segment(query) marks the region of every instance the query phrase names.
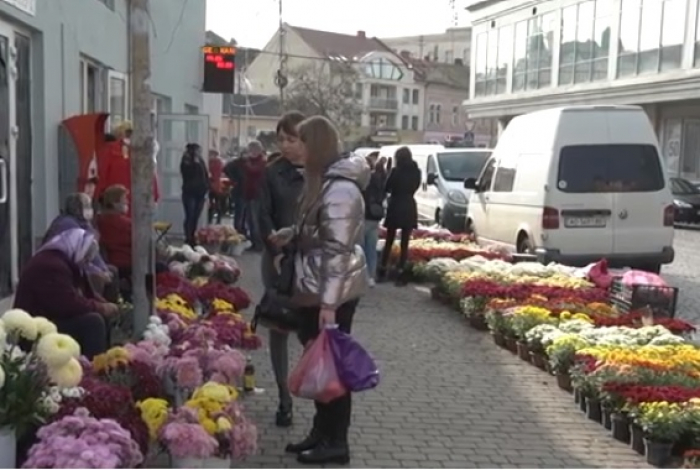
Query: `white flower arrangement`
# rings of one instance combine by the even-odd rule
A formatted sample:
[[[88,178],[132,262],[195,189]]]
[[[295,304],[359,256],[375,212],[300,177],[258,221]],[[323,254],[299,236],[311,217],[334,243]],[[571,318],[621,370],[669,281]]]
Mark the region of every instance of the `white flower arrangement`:
[[[168,347],[171,345],[172,341],[169,335],[169,327],[161,321],[160,317],[154,316],[149,317],[149,323],[144,333],[144,339],[154,342],[158,345]]]
[[[48,410],[50,414],[54,414],[58,412],[61,404],[64,398],[80,398],[85,394],[85,390],[81,387],[62,388],[55,386],[51,386],[44,394],[42,400],[44,407]]]

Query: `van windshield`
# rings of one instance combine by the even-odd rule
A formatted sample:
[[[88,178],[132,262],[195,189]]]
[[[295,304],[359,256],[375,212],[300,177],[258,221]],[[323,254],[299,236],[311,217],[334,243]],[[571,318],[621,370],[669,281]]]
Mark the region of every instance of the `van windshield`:
[[[443,178],[448,181],[463,181],[469,178],[477,178],[479,175],[485,163],[492,153],[488,152],[445,152],[437,154],[437,161]]]
[[[616,144],[614,145],[587,145],[569,146],[562,148],[560,155],[557,186],[560,191],[568,193],[591,193],[652,192],[662,190],[665,184],[657,150],[653,145],[630,144]]]

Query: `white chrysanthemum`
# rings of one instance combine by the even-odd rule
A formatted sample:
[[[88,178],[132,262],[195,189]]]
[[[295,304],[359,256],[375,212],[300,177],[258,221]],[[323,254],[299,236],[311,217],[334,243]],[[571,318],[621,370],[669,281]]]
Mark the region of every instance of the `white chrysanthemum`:
[[[36,350],[37,354],[46,365],[50,368],[59,368],[64,366],[72,359],[80,356],[80,346],[73,338],[67,335],[58,333],[50,333],[40,339],[37,345]]]
[[[26,311],[19,309],[12,309],[7,311],[3,314],[2,319],[6,331],[11,334],[16,334],[25,339],[33,341],[37,338],[37,326],[33,319]]]
[[[154,315],[149,318],[150,325],[162,325],[162,321],[158,316]]]
[[[57,333],[57,328],[55,324],[49,320],[43,317],[35,317],[34,321],[36,325],[37,331],[38,336],[43,336],[47,335],[51,333]]]
[[[62,388],[68,388],[77,387],[82,379],[83,371],[81,365],[76,358],[71,358],[65,365],[59,368],[49,368],[49,377],[53,383]]]

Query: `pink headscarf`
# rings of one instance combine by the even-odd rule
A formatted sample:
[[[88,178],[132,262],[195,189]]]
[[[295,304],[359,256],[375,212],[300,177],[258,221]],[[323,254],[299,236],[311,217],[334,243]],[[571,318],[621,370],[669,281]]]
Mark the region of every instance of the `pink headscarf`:
[[[95,236],[91,233],[83,229],[77,228],[64,231],[51,239],[38,250],[38,252],[49,250],[56,250],[61,252],[67,256],[71,261],[78,265],[83,265],[88,262],[97,254],[99,250]]]

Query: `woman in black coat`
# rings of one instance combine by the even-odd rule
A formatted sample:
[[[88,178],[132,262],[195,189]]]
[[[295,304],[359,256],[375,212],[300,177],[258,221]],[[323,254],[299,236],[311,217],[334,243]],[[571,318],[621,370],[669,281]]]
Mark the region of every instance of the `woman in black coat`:
[[[408,248],[412,230],[417,227],[418,218],[417,207],[414,196],[421,183],[421,172],[414,160],[409,147],[400,147],[396,152],[394,157],[395,165],[387,180],[385,190],[390,196],[384,225],[387,230],[386,238],[378,274],[380,280],[385,276],[390,255],[396,236],[397,230],[401,230],[400,241],[400,254],[398,266],[399,276],[397,285],[406,285],[405,276],[403,272],[408,258]]]

